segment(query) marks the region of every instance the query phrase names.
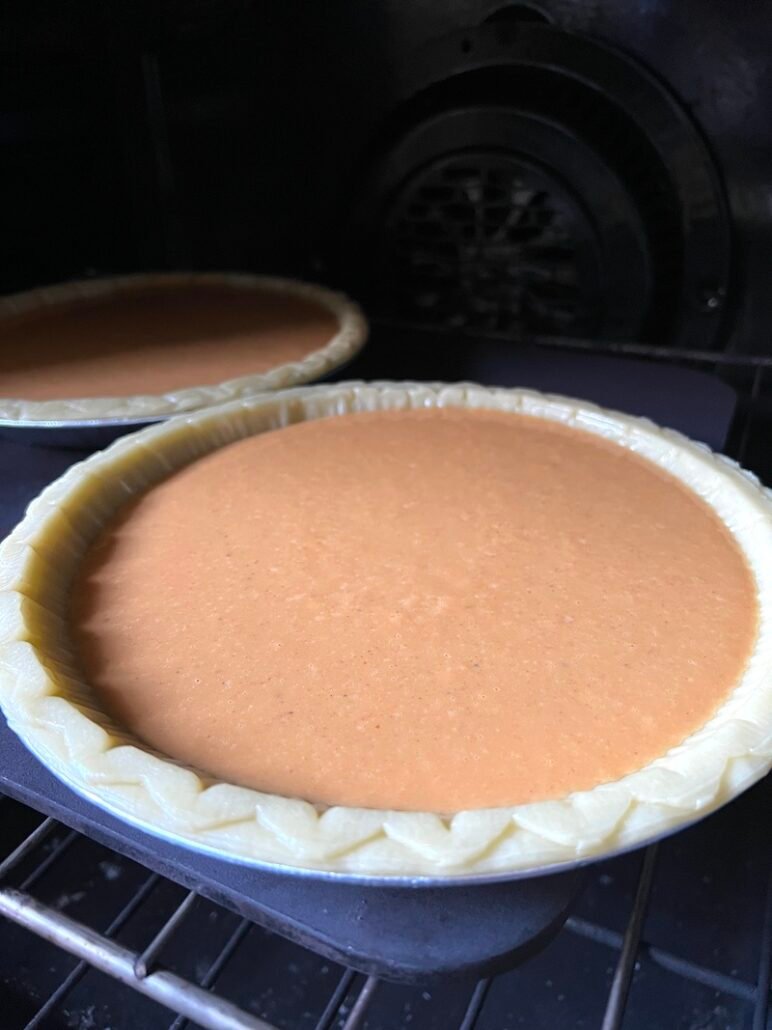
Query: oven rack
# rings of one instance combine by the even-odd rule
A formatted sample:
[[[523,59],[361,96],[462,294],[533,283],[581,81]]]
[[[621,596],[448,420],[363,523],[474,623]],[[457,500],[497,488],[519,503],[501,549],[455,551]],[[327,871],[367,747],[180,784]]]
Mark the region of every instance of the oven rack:
[[[240,917],[197,983],[163,968],[163,951],[176,934],[184,934],[186,919],[198,895],[189,891],[138,950],[119,943],[115,938],[164,879],[149,871],[107,926],[99,930],[72,919],[35,898],[34,888],[81,836],[49,817],[44,819],[0,861],[0,914],[67,952],[80,960],[26,1023],[26,1030],[41,1028],[91,966],[171,1010],[168,1030],[183,1030],[189,1023],[212,1030],[276,1030],[275,1026],[242,1009],[215,990],[217,982],[253,924]],[[623,1027],[625,1007],[636,962],[651,962],[670,972],[754,1005],[752,1030],[766,1030],[770,985],[770,960],[772,956],[772,877],[767,894],[756,984],[717,972],[666,950],[652,946],[642,939],[642,928],[655,875],[658,846],[643,850],[637,887],[624,934],[572,915],[566,923],[566,931],[606,946],[616,954],[616,964],[600,1030],[618,1030]],[[381,980],[347,969],[341,974],[317,1020],[314,1030],[361,1030]],[[485,979],[468,988],[468,1000],[457,1030],[473,1030],[485,1002],[492,979]],[[16,869],[24,870],[18,886],[6,885]],[[0,809],[17,802],[2,797]]]
[[[49,1017],[76,987],[91,966],[171,1010],[169,1030],[198,1026],[214,1030],[278,1030],[275,1026],[245,1010],[215,991],[219,980],[254,925],[242,917],[199,977],[187,979],[163,967],[164,950],[185,928],[185,921],[198,896],[191,890],[140,948],[130,948],[115,940],[127,923],[166,879],[149,871],[120,911],[101,930],[78,922],[35,897],[34,888],[82,835],[46,817],[5,856],[0,855],[0,915],[80,960],[26,1022],[26,1030],[44,1027]],[[641,934],[655,877],[658,848],[656,844],[642,852],[636,886],[624,933],[576,916],[569,917],[564,931],[608,947],[615,956],[615,966],[599,1030],[621,1030],[634,973],[638,963],[650,963],[681,977],[752,1005],[752,1030],[769,1030],[770,967],[772,963],[772,869],[763,904],[763,923],[758,948],[758,971],[755,983],[717,971],[667,950],[648,945]],[[768,456],[761,440],[772,417],[767,409],[771,356],[674,350],[629,343],[604,343],[602,347],[590,341],[539,338],[540,346],[626,355],[702,368],[727,380],[738,393],[738,413],[727,451],[769,480]],[[384,981],[345,968],[315,1023],[315,1030],[365,1030],[368,1011]],[[470,987],[458,1030],[474,1030],[494,979],[485,979]],[[7,824],[6,809],[19,803],[0,796],[0,825]],[[9,884],[21,870],[19,883]]]

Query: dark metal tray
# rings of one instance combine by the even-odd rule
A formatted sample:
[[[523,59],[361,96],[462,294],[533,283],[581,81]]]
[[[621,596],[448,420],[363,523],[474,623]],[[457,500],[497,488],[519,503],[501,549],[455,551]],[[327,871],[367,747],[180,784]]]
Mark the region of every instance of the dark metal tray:
[[[512,967],[540,948],[559,929],[582,882],[581,870],[513,882],[448,888],[363,886],[244,867],[163,841],[132,827],[79,797],[50,774],[0,721],[0,790],[14,797],[213,900],[336,961],[394,980],[421,981],[449,975],[479,977]],[[735,408],[735,394],[726,384],[701,372],[629,359],[520,348],[490,342],[452,352],[431,335],[401,336],[397,348],[379,331],[365,356],[347,371],[350,376],[462,379],[521,386],[584,397],[615,408],[650,417],[720,449],[726,440]],[[80,452],[50,447],[31,447],[0,440],[0,534],[4,534],[21,516],[24,506],[43,486],[81,456]]]

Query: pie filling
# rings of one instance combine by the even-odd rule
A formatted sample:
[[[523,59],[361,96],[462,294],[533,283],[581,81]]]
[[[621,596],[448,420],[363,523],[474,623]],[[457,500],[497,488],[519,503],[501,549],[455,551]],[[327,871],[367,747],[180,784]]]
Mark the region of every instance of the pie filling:
[[[332,805],[447,812],[557,798],[619,778],[649,763],[705,723],[735,686],[752,647],[757,627],[756,591],[751,572],[728,530],[707,505],[671,475],[614,443],[556,423],[501,412],[437,409],[348,415],[306,422],[241,440],[187,466],[125,509],[90,550],[74,589],[72,627],[86,676],[114,716],[150,747],[225,781]]]
[[[281,290],[239,288],[212,284],[166,284],[160,283],[47,306],[0,321],[0,396],[34,400],[160,394],[192,386],[216,384],[237,377],[264,372],[279,365],[300,360],[329,342],[340,328],[335,315],[319,303]]]

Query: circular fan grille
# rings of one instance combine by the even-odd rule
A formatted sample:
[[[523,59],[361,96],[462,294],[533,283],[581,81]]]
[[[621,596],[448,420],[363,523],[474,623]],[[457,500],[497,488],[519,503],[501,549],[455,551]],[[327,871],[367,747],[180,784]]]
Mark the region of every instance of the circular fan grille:
[[[577,200],[555,179],[542,169],[511,154],[468,150],[430,163],[405,183],[389,209],[385,277],[391,290],[400,293],[400,308],[415,318],[450,326],[509,331],[520,328],[544,332],[591,331],[596,320],[599,266],[593,230]]]
[[[511,17],[520,7],[481,25],[448,34],[424,48],[400,78],[399,98],[363,152],[353,193],[342,194],[338,217],[348,230],[331,234],[342,272],[376,317],[498,333],[516,340],[544,336],[655,341],[704,348],[720,338],[722,301],[728,284],[729,236],[721,185],[703,141],[676,99],[643,67],[604,44],[549,25]]]

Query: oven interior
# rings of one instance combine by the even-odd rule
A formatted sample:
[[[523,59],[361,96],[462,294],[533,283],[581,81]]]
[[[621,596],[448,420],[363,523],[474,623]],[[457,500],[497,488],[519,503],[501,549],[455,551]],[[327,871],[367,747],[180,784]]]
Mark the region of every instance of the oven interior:
[[[772,158],[770,23],[759,4],[584,1],[313,4],[212,0],[57,5],[40,1],[7,6],[0,17],[0,143],[5,197],[0,274],[3,293],[68,279],[152,269],[245,270],[298,276],[343,288],[361,301],[372,323],[371,342],[341,377],[467,380],[574,394],[678,428],[739,460],[772,482],[772,332],[770,166]],[[301,1028],[305,1030],[596,1027],[764,1030],[768,1027],[772,917],[768,781],[692,828],[645,850],[591,865],[573,878],[427,894],[278,881],[199,858],[101,817],[36,766],[3,725],[0,743],[0,1024],[4,1028]],[[29,447],[1,439],[0,534],[9,531],[38,490],[81,455],[70,447]]]

